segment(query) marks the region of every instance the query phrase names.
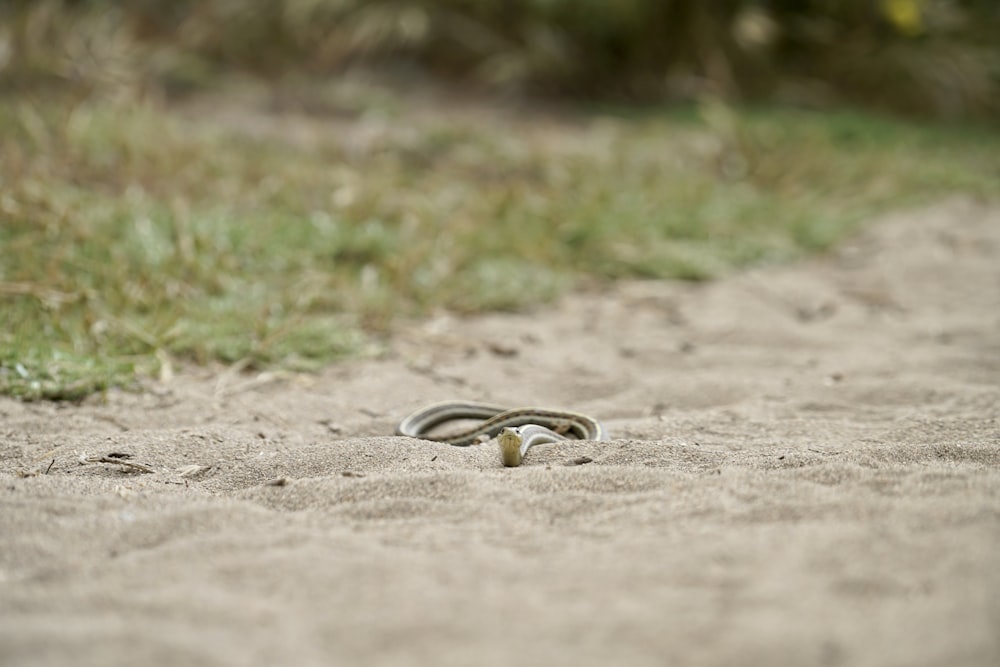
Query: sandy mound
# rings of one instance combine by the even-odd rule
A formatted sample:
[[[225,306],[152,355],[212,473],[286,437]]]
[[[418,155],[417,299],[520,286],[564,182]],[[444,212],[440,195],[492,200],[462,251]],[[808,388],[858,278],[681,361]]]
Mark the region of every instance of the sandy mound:
[[[14,665],[73,664],[661,665],[665,664],[1000,665],[1000,210],[965,199],[885,219],[835,254],[795,266],[750,272],[706,286],[637,282],[569,298],[544,312],[463,319],[444,316],[402,328],[384,359],[339,365],[319,376],[187,372],[142,394],[117,393],[79,407],[0,400],[0,663]],[[390,436],[396,419],[428,401],[459,398],[573,408],[603,418],[614,438],[608,443],[576,442],[536,447],[521,468],[503,469],[494,444],[460,448]],[[154,472],[81,459],[120,454]]]

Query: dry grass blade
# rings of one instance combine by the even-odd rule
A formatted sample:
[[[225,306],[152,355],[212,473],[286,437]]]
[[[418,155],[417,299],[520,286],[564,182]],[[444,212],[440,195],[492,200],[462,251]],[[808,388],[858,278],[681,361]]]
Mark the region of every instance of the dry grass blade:
[[[150,466],[129,460],[130,455],[118,453],[112,453],[103,455],[84,455],[79,458],[80,464],[97,464],[102,463],[119,465],[129,469],[144,473],[155,473],[155,470]]]
[[[20,282],[0,282],[0,296],[31,296],[47,307],[54,308],[74,302],[82,297],[78,294],[69,293],[34,283]]]

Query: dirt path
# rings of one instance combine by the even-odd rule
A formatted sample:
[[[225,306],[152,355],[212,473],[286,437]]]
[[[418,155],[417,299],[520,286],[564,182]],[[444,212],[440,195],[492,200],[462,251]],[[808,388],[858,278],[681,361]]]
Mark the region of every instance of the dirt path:
[[[639,282],[569,298],[548,312],[463,319],[443,316],[400,331],[385,359],[340,365],[319,376],[184,373],[141,394],[118,393],[79,407],[0,401],[0,664],[11,665],[79,664],[658,665],[669,664],[1000,665],[1000,210],[967,199],[887,218],[834,255],[794,266],[751,272],[705,286]],[[519,469],[502,469],[494,445],[457,448],[389,436],[397,418],[425,402],[454,397],[569,407],[602,417],[614,440],[537,447]],[[156,472],[144,474],[113,463],[81,464],[80,457],[125,453]]]

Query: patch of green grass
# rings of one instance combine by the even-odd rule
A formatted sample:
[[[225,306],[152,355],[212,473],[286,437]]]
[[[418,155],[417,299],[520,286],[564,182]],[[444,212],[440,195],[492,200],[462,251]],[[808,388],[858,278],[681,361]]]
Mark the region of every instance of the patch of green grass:
[[[41,345],[36,341],[20,341],[3,350],[3,356],[0,360],[0,386],[4,393],[26,400],[55,400],[79,401],[93,394],[102,392],[113,386],[128,386],[133,382],[137,368],[129,359],[121,357],[113,358],[100,357],[90,354],[76,354],[65,351],[62,347]]]
[[[405,99],[386,106],[382,90],[377,110],[359,106],[351,118],[255,112],[243,94],[183,108],[56,99],[0,100],[0,392],[31,398],[78,398],[179,360],[312,369],[343,356],[360,354],[400,316],[418,316],[440,306],[465,312],[531,307],[587,280],[631,277],[709,279],[743,265],[787,259],[827,248],[877,212],[959,192],[989,196],[1000,178],[1000,138],[986,131],[910,125],[858,115],[763,110],[742,112],[708,103],[693,114],[513,116],[482,109],[454,113],[446,104],[409,111]]]

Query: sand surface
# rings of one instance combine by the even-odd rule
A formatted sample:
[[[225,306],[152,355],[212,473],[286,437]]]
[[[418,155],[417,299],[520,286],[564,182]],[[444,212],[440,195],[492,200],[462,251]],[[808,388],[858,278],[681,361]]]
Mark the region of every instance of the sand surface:
[[[881,219],[835,253],[791,266],[757,270],[705,285],[637,281],[567,298],[553,308],[530,314],[460,318],[444,315],[400,328],[383,357],[337,365],[317,376],[186,369],[140,393],[115,392],[80,406],[0,401],[0,665],[900,665],[999,665],[1000,644],[1000,208],[963,198]],[[598,415],[612,432],[610,443],[574,442],[536,447],[521,468],[503,469],[494,443],[462,448],[392,436],[395,421],[424,403],[451,397],[569,408]],[[153,469],[151,473],[83,459],[118,453]]]

